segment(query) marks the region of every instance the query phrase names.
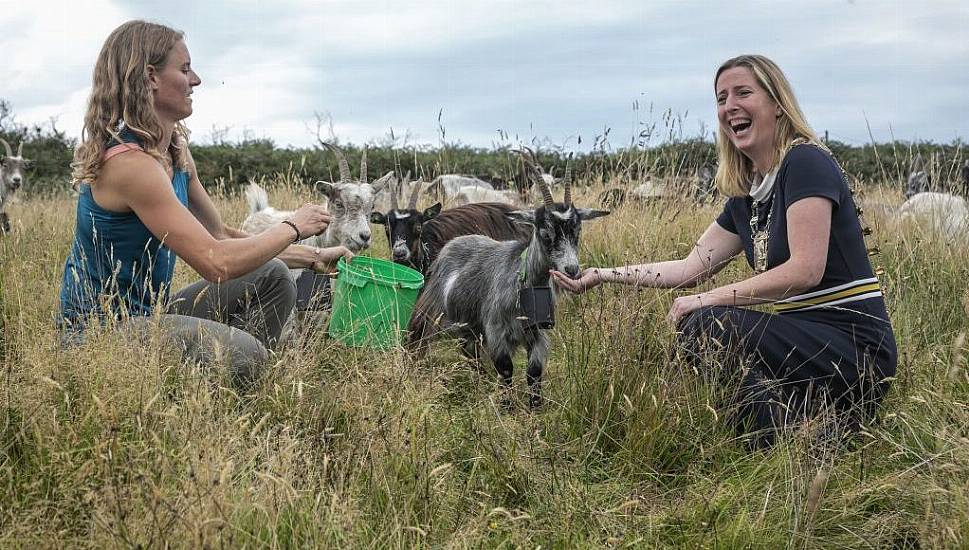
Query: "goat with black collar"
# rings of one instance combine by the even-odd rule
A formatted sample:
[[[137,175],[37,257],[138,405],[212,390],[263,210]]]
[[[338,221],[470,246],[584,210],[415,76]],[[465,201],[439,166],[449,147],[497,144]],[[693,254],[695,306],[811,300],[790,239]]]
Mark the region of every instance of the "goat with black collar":
[[[523,315],[519,300],[521,288],[550,287],[550,270],[555,269],[575,278],[580,274],[578,254],[582,222],[606,215],[608,211],[576,208],[572,202],[570,170],[566,169],[564,202],[555,202],[529,155],[526,159],[533,170],[535,180],[543,194],[543,205],[535,209],[511,211],[507,217],[532,226],[531,239],[500,241],[477,235],[458,237],[448,243],[430,268],[424,290],[417,302],[409,327],[408,345],[409,349],[426,350],[430,339],[438,333],[445,332],[464,338],[466,354],[476,357],[479,343],[483,345],[495,366],[501,382],[506,388],[511,386],[513,368],[512,355],[523,344],[528,352],[527,377],[530,407],[535,408],[542,404],[541,382],[548,351],[548,337],[541,327]]]

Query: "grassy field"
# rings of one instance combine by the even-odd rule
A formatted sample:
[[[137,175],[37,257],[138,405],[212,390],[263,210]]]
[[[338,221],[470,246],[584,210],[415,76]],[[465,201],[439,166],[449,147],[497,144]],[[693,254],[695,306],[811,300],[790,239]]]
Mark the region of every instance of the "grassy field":
[[[883,284],[900,348],[899,374],[877,424],[866,427],[855,449],[835,455],[821,452],[804,432],[769,452],[749,454],[712,407],[725,389],[702,384],[701,375],[670,359],[671,330],[663,318],[676,292],[609,287],[561,300],[544,387],[550,403],[541,413],[499,412],[495,384],[464,363],[455,346],[444,343],[428,359],[413,365],[399,350],[379,353],[343,348],[311,328],[277,357],[261,382],[249,396],[233,392],[221,372],[203,372],[157,347],[138,347],[114,334],[98,334],[77,351],[60,351],[53,322],[63,265],[73,231],[74,201],[66,196],[16,204],[10,211],[16,230],[0,239],[3,328],[0,406],[0,547],[490,547],[945,548],[969,546],[969,380],[966,373],[964,295],[969,267],[966,248],[922,237],[917,228],[867,214]],[[650,207],[626,206],[583,231],[583,265],[615,264],[681,256],[719,209],[674,203]],[[281,183],[272,192],[274,205],[295,207],[308,193]],[[235,224],[244,216],[243,200],[235,196],[217,196],[224,215]],[[718,276],[717,282],[739,279],[748,269],[737,261]],[[897,205],[900,196],[873,191],[867,200]],[[376,231],[374,255],[387,257],[384,233]],[[177,274],[179,284],[194,281],[195,275],[184,263]],[[522,361],[519,356],[515,388],[524,388]],[[577,199],[588,205],[592,192]]]

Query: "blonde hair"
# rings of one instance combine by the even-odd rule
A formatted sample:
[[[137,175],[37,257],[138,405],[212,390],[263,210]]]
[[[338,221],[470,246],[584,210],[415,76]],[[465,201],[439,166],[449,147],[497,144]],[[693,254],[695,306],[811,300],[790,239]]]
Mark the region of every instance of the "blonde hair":
[[[158,149],[164,131],[155,111],[153,96],[148,83],[148,66],[164,67],[170,51],[184,37],[183,33],[162,25],[134,19],[119,26],[107,38],[98,56],[93,72],[92,89],[84,119],[80,145],[76,148],[72,168],[72,175],[76,185],[80,182],[95,183],[100,172],[102,156],[110,139],[121,141],[119,134],[123,128],[137,136],[146,152],[161,162],[166,155]],[[168,151],[175,166],[185,170],[187,159],[184,150],[188,135],[187,129],[180,123],[176,123]]]
[[[721,65],[716,73],[714,81],[715,93],[717,81],[724,71],[738,67],[744,67],[750,70],[760,86],[780,108],[782,113],[777,120],[773,150],[769,165],[765,172],[772,170],[777,167],[792,146],[799,143],[810,143],[827,150],[826,146],[821,142],[808,124],[800,108],[789,81],[779,67],[769,58],[759,55],[742,55],[728,60]],[[718,190],[725,195],[734,197],[748,195],[753,175],[753,165],[751,160],[733,144],[723,127],[719,125],[717,142],[718,166],[715,181]]]

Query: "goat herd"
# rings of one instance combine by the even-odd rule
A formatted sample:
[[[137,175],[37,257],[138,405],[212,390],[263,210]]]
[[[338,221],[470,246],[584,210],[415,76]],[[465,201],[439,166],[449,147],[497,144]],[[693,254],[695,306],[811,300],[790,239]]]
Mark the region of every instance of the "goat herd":
[[[524,312],[525,292],[545,288],[546,310],[554,310],[554,293],[550,288],[549,271],[554,269],[573,277],[579,276],[579,240],[582,222],[606,215],[609,211],[575,207],[573,203],[571,169],[567,162],[563,179],[564,201],[554,202],[550,189],[555,180],[538,165],[530,149],[520,150],[531,185],[528,195],[541,197],[538,208],[516,207],[521,198],[515,192],[495,190],[489,182],[468,176],[441,175],[425,186],[421,179],[411,183],[409,174],[400,182],[392,171],[369,183],[365,149],[362,156],[359,179],[353,180],[345,154],[335,145],[323,143],[338,159],[340,178],[339,183],[317,182],[316,187],[326,196],[333,219],[324,234],[305,240],[305,244],[322,247],[342,245],[356,253],[371,245],[370,223],[383,225],[393,261],[418,270],[427,277],[408,326],[406,347],[422,355],[434,337],[444,333],[462,340],[464,353],[475,361],[486,351],[504,387],[511,387],[514,352],[523,345],[527,352],[528,405],[536,408],[542,404],[541,381],[549,345],[543,324]],[[964,197],[924,191],[912,194],[898,212],[899,217],[927,215],[938,221],[936,229],[950,237],[967,236],[969,215]],[[264,231],[292,214],[269,207],[266,191],[254,183],[245,191],[250,211],[241,229],[253,233]],[[648,182],[649,190],[635,189],[628,195],[600,195],[600,203],[636,197],[636,191],[653,199],[667,195],[657,184]],[[422,192],[440,199],[427,209],[416,208]],[[702,167],[697,176],[712,179],[712,168]],[[962,173],[969,187],[969,160]],[[455,206],[443,210],[442,200]],[[406,196],[406,208],[400,205]]]
[[[510,386],[513,372],[512,357],[517,347],[527,347],[529,402],[532,407],[541,405],[541,378],[549,346],[543,325],[522,316],[518,293],[524,289],[545,289],[549,301],[555,298],[549,287],[549,270],[555,269],[574,277],[579,274],[579,239],[582,222],[606,215],[608,211],[575,207],[571,197],[571,171],[567,164],[563,181],[564,201],[554,202],[546,175],[528,149],[521,151],[534,186],[542,196],[542,205],[536,208],[514,208],[484,181],[460,176],[439,177],[424,189],[423,182],[398,181],[391,172],[369,183],[365,152],[362,158],[359,179],[353,180],[345,154],[335,145],[325,144],[338,158],[340,177],[339,183],[317,182],[316,187],[326,196],[333,221],[322,235],[306,239],[303,244],[322,247],[342,245],[356,253],[371,245],[370,222],[384,226],[393,260],[426,274],[426,282],[409,324],[407,347],[424,353],[434,336],[445,333],[461,338],[466,355],[477,360],[483,349],[489,355],[504,385]],[[253,182],[246,191],[249,213],[241,229],[258,234],[292,214],[269,207],[266,191]],[[442,211],[441,201],[420,211],[415,207],[422,192],[440,194],[468,202]],[[385,211],[374,210],[378,195],[386,192],[389,203]],[[400,206],[402,190],[409,190],[406,208]]]

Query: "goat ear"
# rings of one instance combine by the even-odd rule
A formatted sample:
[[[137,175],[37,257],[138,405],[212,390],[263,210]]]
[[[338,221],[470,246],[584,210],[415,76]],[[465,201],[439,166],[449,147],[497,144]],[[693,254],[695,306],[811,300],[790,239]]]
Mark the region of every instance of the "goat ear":
[[[433,219],[435,217],[440,213],[442,208],[442,203],[438,202],[423,211],[423,217],[427,220]]]
[[[314,185],[315,189],[324,194],[329,198],[333,198],[339,194],[339,189],[338,184],[322,181],[317,181]]]
[[[370,222],[376,224],[385,225],[387,220],[386,216],[382,213],[377,211],[373,211],[370,216]]]
[[[531,225],[535,224],[535,210],[516,210],[514,211],[506,212],[505,216],[515,222],[524,223]]]
[[[606,210],[602,210],[585,208],[578,208],[576,209],[582,221],[586,221],[601,217],[610,214],[610,211]]]

